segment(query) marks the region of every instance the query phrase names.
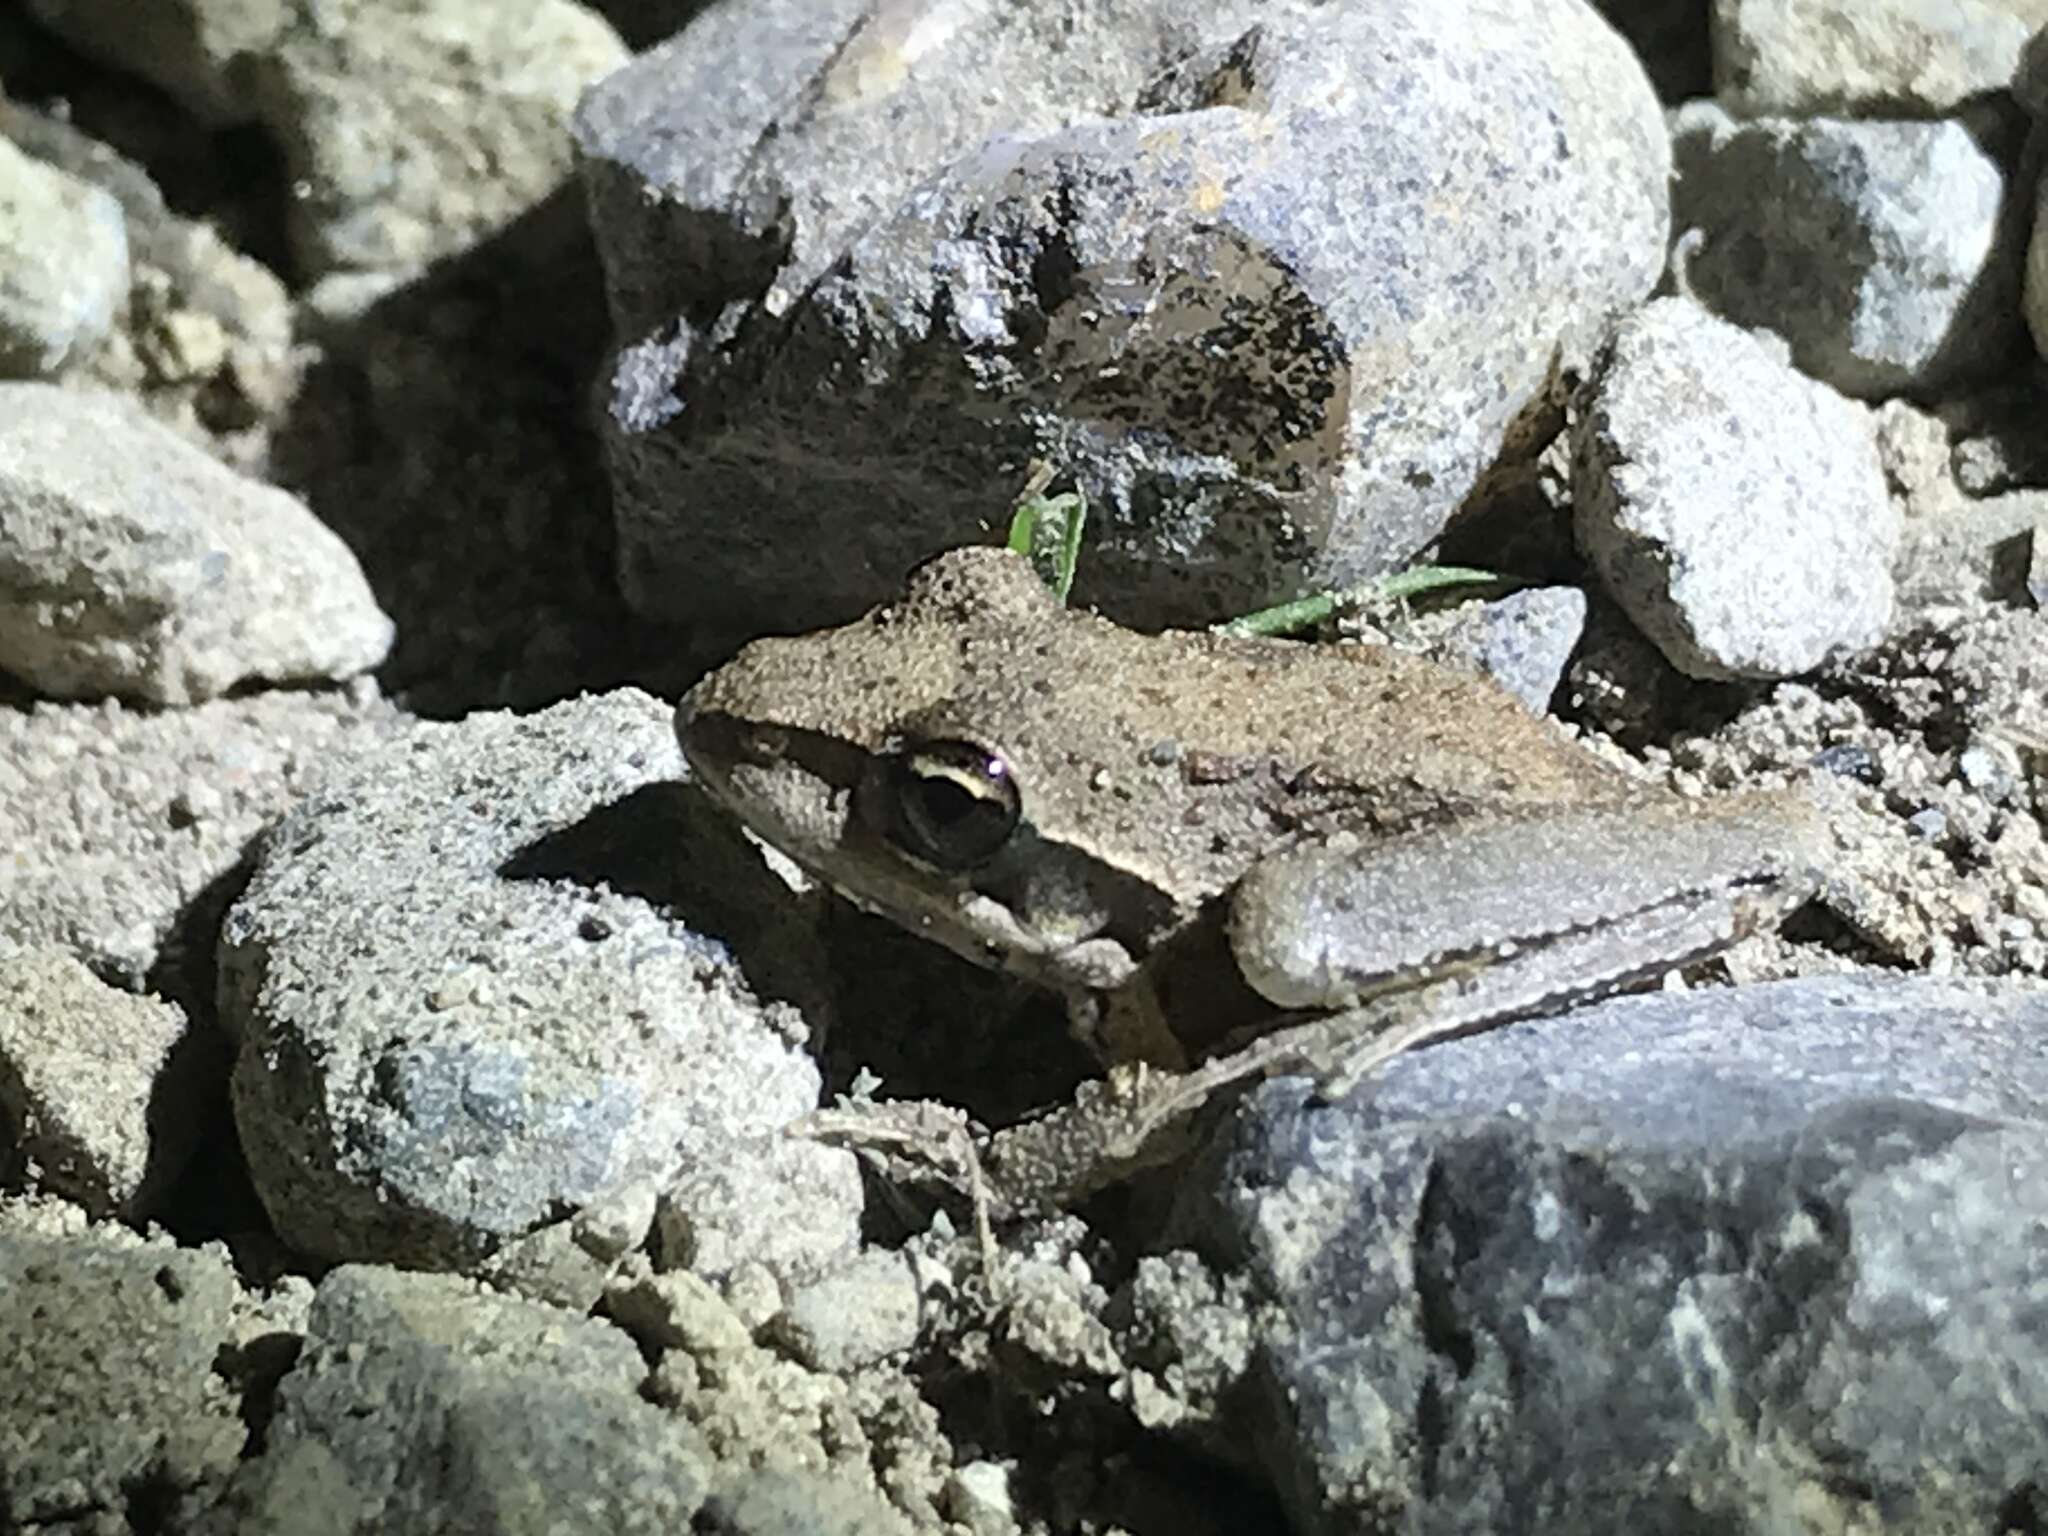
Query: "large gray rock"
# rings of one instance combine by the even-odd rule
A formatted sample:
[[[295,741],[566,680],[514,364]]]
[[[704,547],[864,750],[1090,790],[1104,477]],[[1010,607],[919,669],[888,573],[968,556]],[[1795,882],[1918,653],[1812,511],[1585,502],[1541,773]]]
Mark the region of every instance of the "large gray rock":
[[[530,1231],[638,1184],[661,1185],[694,1225],[707,1271],[752,1260],[790,1273],[834,1260],[855,1245],[861,1195],[851,1156],[780,1135],[785,1124],[818,1104],[819,1072],[801,1045],[818,1004],[792,897],[734,828],[687,787],[665,705],[632,691],[566,703],[536,715],[476,714],[457,725],[429,725],[354,764],[270,830],[246,889],[222,925],[221,1019],[239,1041],[232,1096],[253,1179],[281,1237],[312,1255],[440,1268],[472,1267]]]
[[[247,1432],[213,1367],[229,1336],[236,1284],[222,1256],[155,1245],[0,1235],[0,1359],[6,1362],[0,1394],[0,1529],[120,1531],[144,1490],[160,1504],[231,1473]]]
[[[365,688],[355,695],[282,692],[211,702],[188,710],[136,713],[120,707],[44,704],[28,709],[0,709],[0,938],[70,952],[97,973],[139,990],[162,965],[178,963],[187,944],[200,944],[209,956],[223,896],[216,894],[258,831],[293,802],[326,765],[358,743],[383,739],[399,724],[393,707]]]
[[[0,1140],[0,1164],[16,1153],[29,1162],[31,1188],[71,1200],[95,1216],[140,1214],[181,1172],[220,1098],[222,1061],[204,1034],[189,1030],[184,1012],[173,1004],[120,991],[101,981],[70,955],[51,949],[17,949],[0,944],[0,1126],[13,1134]]]
[[[1980,96],[2009,89],[2030,35],[2048,21],[2048,0],[1717,0],[1712,9],[1714,95],[1723,106],[1743,116],[1935,117],[1944,115]]]
[[[686,1531],[707,1490],[712,1459],[700,1436],[638,1393],[646,1367],[626,1333],[568,1312],[484,1293],[456,1279],[345,1266],[326,1276],[315,1295],[299,1360],[279,1388],[265,1453],[243,1470],[232,1491],[233,1530],[436,1536],[451,1531],[543,1536]]]
[[[1434,1047],[1402,1059],[1343,1106],[1314,1106],[1300,1079],[1269,1083],[1248,1098],[1191,1213],[1264,1295],[1252,1309],[1259,1362],[1232,1433],[1255,1446],[1304,1532],[1784,1532],[1791,1508],[1813,1527],[1906,1533],[2002,1530],[2048,1476],[2048,1253],[2039,1238],[2048,1217],[2048,989],[1882,978],[1820,979],[1695,994],[1643,996]]]
[[[609,408],[623,591],[640,611],[759,629],[843,621],[894,591],[908,565],[1002,523],[1030,458],[1045,456],[1087,489],[1095,510],[1078,595],[1130,621],[1202,620],[1387,567],[1433,538],[1546,392],[1553,355],[1579,356],[1607,314],[1646,293],[1661,262],[1668,146],[1654,96],[1626,45],[1580,0],[1233,6],[1200,14],[1161,4],[893,7],[728,0],[589,94],[576,125],[621,340]]]
[[[36,377],[56,373],[65,363],[91,351],[111,330],[129,288],[129,250],[122,209],[112,197],[30,157],[0,138],[0,376]]]
[[[1572,489],[1578,545],[1631,618],[1682,672],[1705,679],[1778,678],[1813,670],[1833,657],[1867,648],[1881,638],[1893,611],[1892,557],[1900,536],[1900,508],[1890,497],[1867,412],[1798,372],[1758,339],[1684,299],[1658,300],[1621,323],[1589,375],[1573,435]]]
[[[1850,395],[1866,398],[1931,393],[2004,366],[2021,340],[2018,299],[2024,250],[2023,203],[2013,195],[2002,161],[1960,122],[1733,120],[1709,102],[1688,104],[1674,122],[1674,263],[1692,295],[1737,325],[1767,327],[1786,338],[1798,367]]]
[[[298,682],[344,679],[373,668],[388,652],[394,633],[348,547],[290,494],[235,474],[121,397],[17,383],[0,386],[0,665],[46,693],[68,696],[117,695],[176,705],[208,698],[246,681]]]

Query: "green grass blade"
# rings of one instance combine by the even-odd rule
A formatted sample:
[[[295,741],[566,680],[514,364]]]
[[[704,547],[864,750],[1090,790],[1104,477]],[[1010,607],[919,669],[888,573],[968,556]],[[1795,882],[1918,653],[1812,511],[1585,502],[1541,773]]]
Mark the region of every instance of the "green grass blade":
[[[1375,600],[1396,600],[1459,587],[1514,584],[1512,578],[1481,569],[1455,566],[1421,566],[1348,588],[1330,590],[1262,609],[1212,627],[1220,633],[1243,636],[1283,637],[1297,634],[1327,623],[1340,609],[1359,606]]]

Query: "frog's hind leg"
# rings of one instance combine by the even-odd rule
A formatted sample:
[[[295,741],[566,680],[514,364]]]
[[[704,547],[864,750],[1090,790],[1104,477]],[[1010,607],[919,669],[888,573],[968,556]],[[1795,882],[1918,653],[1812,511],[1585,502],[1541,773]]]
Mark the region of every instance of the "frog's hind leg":
[[[1298,1059],[1318,1076],[1318,1096],[1328,1103],[1343,1099],[1377,1068],[1418,1045],[1568,1008],[1615,992],[1723,949],[1753,926],[1757,914],[1719,892],[1682,893],[1611,924],[1556,935],[1540,946],[1469,957],[1428,977],[1299,1028]]]

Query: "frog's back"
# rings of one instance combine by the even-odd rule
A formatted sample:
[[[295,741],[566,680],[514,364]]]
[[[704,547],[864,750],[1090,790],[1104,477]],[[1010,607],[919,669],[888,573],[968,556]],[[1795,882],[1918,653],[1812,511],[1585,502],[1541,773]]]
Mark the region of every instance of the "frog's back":
[[[998,589],[992,600],[965,606],[953,631],[948,694],[898,723],[901,735],[961,736],[1006,756],[1034,822],[1064,841],[1090,846],[1121,867],[1167,858],[1214,895],[1279,843],[1346,830],[1367,834],[1435,823],[1486,809],[1612,798],[1629,782],[1548,721],[1535,717],[1491,679],[1385,647],[1311,644],[1193,632],[1146,635],[1057,606],[1020,560],[982,556],[965,585]]]

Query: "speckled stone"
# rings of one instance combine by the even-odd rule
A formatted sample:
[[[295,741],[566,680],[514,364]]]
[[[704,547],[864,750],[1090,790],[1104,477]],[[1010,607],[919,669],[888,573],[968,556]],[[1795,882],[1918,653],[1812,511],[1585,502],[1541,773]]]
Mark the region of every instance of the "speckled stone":
[[[1629,48],[1582,0],[1395,0],[1364,6],[987,6],[861,7],[727,0],[590,93],[576,123],[619,333],[609,417],[623,591],[646,614],[795,630],[847,619],[883,599],[921,558],[999,527],[1034,455],[1073,476],[1095,508],[1075,597],[1141,626],[1208,621],[1399,563],[1431,538],[1545,399],[1553,356],[1580,357],[1607,314],[1646,295],[1662,265],[1669,146],[1654,94]]]

